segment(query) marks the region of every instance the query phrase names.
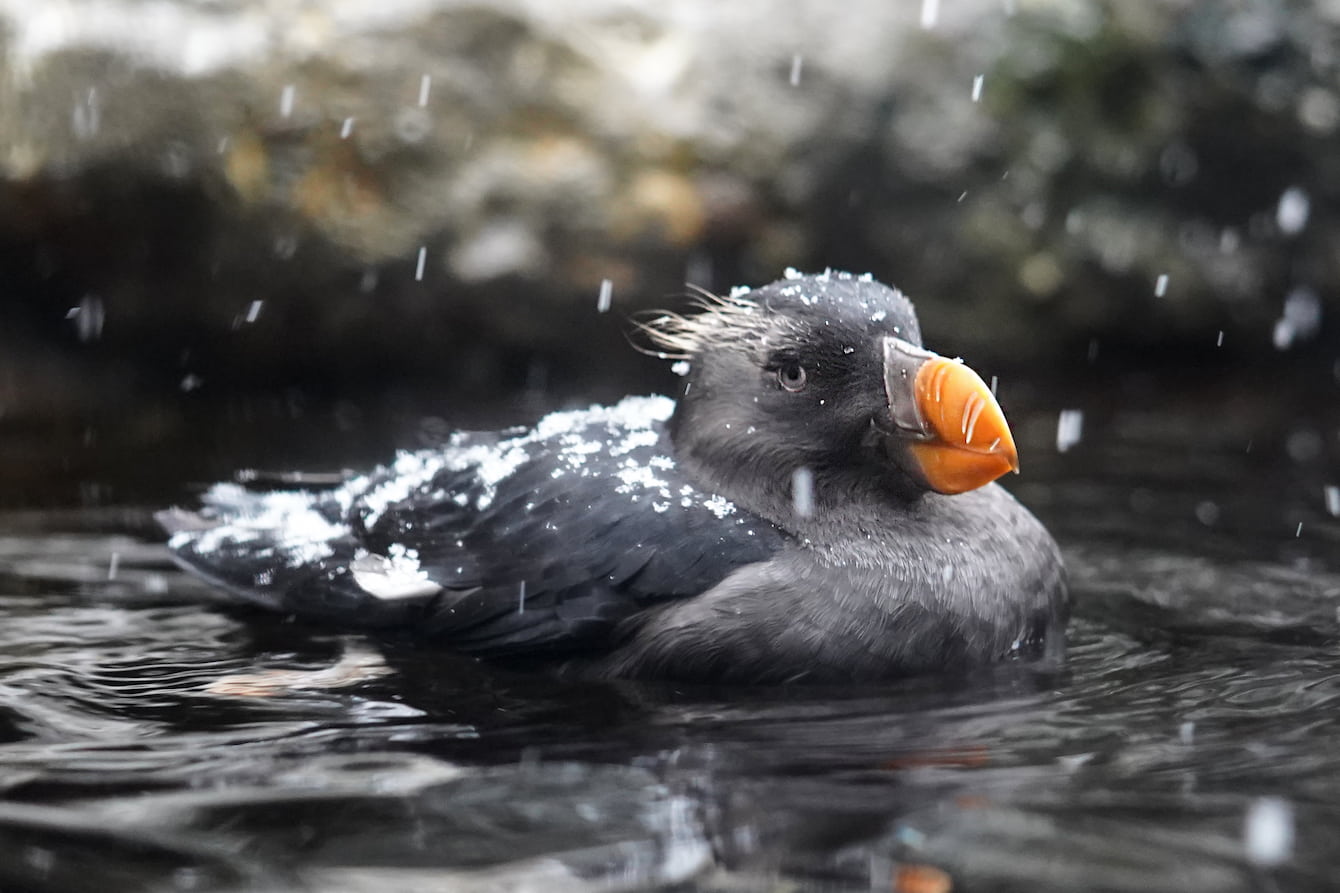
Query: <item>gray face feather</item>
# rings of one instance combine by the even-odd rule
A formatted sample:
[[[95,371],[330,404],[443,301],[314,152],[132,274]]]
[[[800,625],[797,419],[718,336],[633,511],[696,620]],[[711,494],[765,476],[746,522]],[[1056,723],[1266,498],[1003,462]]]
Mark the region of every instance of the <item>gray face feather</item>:
[[[749,292],[705,302],[701,313],[688,317],[666,316],[647,327],[655,343],[670,355],[685,357],[689,365],[685,388],[671,426],[677,453],[707,485],[788,529],[796,530],[794,481],[803,479],[812,490],[803,505],[818,515],[850,498],[852,489],[873,489],[890,498],[913,499],[925,491],[890,460],[888,442],[874,426],[890,409],[883,376],[885,341],[891,337],[919,346],[921,334],[910,301],[900,292],[863,277],[834,273],[786,280]]]

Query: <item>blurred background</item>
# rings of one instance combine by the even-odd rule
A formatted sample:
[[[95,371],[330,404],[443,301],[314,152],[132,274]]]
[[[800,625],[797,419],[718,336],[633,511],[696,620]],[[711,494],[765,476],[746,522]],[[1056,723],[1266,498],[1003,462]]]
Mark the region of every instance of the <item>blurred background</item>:
[[[1313,510],[1340,450],[1330,419],[1340,391],[1334,320],[1340,268],[1332,203],[1340,184],[1340,3],[1267,0],[831,2],[542,0],[0,0],[0,507],[79,505],[171,498],[184,483],[227,476],[235,467],[336,467],[377,460],[458,427],[521,422],[545,409],[675,388],[666,367],[628,347],[631,314],[686,303],[689,284],[716,291],[778,279],[786,267],[867,271],[914,297],[930,345],[996,377],[1025,450],[1056,457],[1059,413],[1138,440],[1144,426],[1210,432],[1223,447],[1306,468]]]
[[[49,891],[247,890],[819,890],[1193,893],[1340,889],[1340,676],[1340,220],[1340,0],[485,0],[0,0],[0,854],[0,888]],[[687,305],[693,286],[718,292],[778,280],[787,268],[869,272],[915,299],[928,345],[995,380],[1022,456],[1023,474],[1002,480],[1061,541],[1076,606],[1065,670],[1014,663],[963,679],[935,676],[867,689],[712,690],[571,684],[384,642],[378,654],[320,628],[212,609],[206,587],[171,569],[150,514],[242,469],[333,471],[380,461],[458,429],[525,423],[547,410],[681,388],[667,364],[629,346],[636,313]]]

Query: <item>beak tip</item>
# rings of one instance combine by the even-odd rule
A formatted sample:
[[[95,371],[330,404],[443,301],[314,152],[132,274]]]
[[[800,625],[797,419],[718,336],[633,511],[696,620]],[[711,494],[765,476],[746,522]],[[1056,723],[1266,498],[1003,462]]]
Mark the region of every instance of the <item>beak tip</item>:
[[[963,364],[937,358],[926,363],[918,373],[916,385],[918,408],[934,433],[934,439],[912,447],[930,489],[947,494],[963,493],[984,486],[1009,472],[1018,473],[1020,468],[1017,450],[1003,413],[989,389],[976,373]]]

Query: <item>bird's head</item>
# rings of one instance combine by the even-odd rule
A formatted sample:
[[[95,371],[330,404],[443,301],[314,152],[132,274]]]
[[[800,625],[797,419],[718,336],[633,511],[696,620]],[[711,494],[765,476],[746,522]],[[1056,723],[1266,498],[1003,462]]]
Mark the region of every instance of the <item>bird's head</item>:
[[[924,349],[913,306],[902,293],[863,276],[832,272],[817,276],[794,275],[759,289],[704,299],[697,314],[661,314],[643,326],[661,355],[688,364],[684,391],[672,422],[677,452],[726,492],[761,486],[791,491],[797,470],[816,481],[864,481],[910,499],[929,491],[952,495],[981,487],[1018,466],[1016,448],[1001,409],[983,380],[966,365]]]

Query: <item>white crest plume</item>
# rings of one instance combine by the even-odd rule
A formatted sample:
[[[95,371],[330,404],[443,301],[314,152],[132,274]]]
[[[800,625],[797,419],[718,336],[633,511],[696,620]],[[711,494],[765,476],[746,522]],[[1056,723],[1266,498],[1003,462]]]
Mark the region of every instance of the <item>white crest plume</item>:
[[[651,349],[637,348],[663,359],[689,360],[709,347],[744,341],[754,341],[768,325],[759,305],[744,292],[723,296],[714,294],[704,289],[694,287],[696,295],[692,303],[698,312],[683,315],[669,311],[650,311],[647,319],[635,321],[636,328],[653,344]]]

